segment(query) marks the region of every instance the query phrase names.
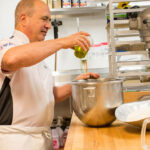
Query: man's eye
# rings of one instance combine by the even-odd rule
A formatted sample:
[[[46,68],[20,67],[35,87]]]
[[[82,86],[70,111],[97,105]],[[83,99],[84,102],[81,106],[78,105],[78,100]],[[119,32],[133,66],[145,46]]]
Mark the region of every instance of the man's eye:
[[[46,21],[48,19],[46,18],[42,18],[42,20]]]

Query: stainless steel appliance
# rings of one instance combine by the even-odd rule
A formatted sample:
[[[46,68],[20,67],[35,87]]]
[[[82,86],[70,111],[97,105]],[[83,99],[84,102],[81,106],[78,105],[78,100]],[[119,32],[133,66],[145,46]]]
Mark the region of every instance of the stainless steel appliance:
[[[150,3],[147,0],[144,5],[140,4],[141,0],[136,1],[136,0],[131,5],[132,6],[127,9],[118,9],[115,4],[120,2],[121,1],[110,0],[109,2],[109,6],[110,22],[107,26],[108,39],[110,56],[109,57],[109,66],[111,75],[115,77],[120,77],[125,79],[126,80],[139,80],[144,81],[142,78],[150,75],[149,67],[150,65],[149,51],[150,45],[150,30],[149,32],[150,26],[149,20],[150,14],[148,6],[150,7]],[[129,85],[133,87],[141,86],[150,85],[150,83],[136,82],[136,84],[135,85],[133,82]],[[126,15],[126,17],[115,20],[115,18],[114,18],[116,14],[118,15],[122,15],[122,14]]]
[[[65,84],[69,83],[73,80],[74,80],[75,77],[80,74],[83,73],[83,70],[78,69],[74,69],[74,70],[61,71],[53,72],[54,82],[55,82],[55,86],[61,86]],[[55,116],[53,117],[57,118],[59,116],[70,118],[71,118],[73,110],[72,107],[71,101],[71,97],[69,97],[69,98],[61,102],[55,104]],[[88,72],[92,72],[99,73],[102,78],[105,78],[109,76],[109,69],[107,68],[98,68],[94,69],[88,69]]]
[[[123,102],[123,97],[122,80],[118,79],[105,78],[102,78],[98,79],[78,80],[72,82],[72,103],[73,109],[74,111],[81,121],[87,125],[92,126],[102,126],[107,125],[109,124],[115,120],[115,116],[114,114],[116,107],[120,106]]]
[[[137,15],[135,15],[135,13],[132,14],[129,20],[129,28],[132,30],[137,30],[139,31],[139,35],[142,43],[143,41],[145,44],[144,43],[145,47],[145,51],[148,51],[149,57],[150,59],[150,7],[142,11]],[[141,76],[140,78],[141,82],[146,82],[150,81],[150,75],[144,75],[146,76]],[[145,68],[146,72],[150,72],[150,67],[148,64]]]
[[[138,30],[140,34],[141,41],[144,42],[145,42],[145,49],[148,49],[149,51],[150,47],[150,7],[146,9],[139,13],[137,17],[135,16],[137,15],[132,15],[132,16],[129,20],[129,26],[131,30]]]

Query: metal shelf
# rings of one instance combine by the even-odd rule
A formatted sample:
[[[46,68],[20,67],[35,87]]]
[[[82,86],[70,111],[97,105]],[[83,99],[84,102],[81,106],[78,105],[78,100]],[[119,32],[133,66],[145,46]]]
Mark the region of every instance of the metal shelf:
[[[118,78],[119,77],[132,77],[130,76],[134,77],[148,75],[150,75],[150,72],[134,71],[132,72],[131,72],[119,73],[121,72],[117,73]],[[138,84],[137,83],[137,85],[138,85]]]
[[[126,52],[117,52],[116,55],[117,56],[132,55],[140,55],[138,54],[148,55],[148,52],[146,51],[128,51]]]
[[[124,2],[141,2],[143,0],[117,0],[112,1],[115,3]],[[150,0],[144,0],[143,1],[143,2],[146,1],[145,2]]]
[[[117,25],[126,24],[128,25],[129,24],[129,20],[125,19],[127,20],[114,20],[114,24],[119,24]]]
[[[100,7],[90,7],[76,8],[63,8],[51,9],[51,15],[75,15],[84,14],[88,14],[100,12],[104,10],[105,10],[106,6],[102,6]]]
[[[138,12],[143,11],[145,8],[140,8],[136,9],[115,9],[114,8],[113,13],[124,13],[127,12],[125,13]]]
[[[127,83],[123,83],[123,87],[125,88],[129,88],[127,90],[129,89],[129,92],[131,89],[131,91],[133,90],[136,91],[134,90],[139,91],[144,91],[142,90],[147,91],[148,89],[148,92],[150,88],[149,87],[150,83],[149,85],[149,82],[140,82],[140,80],[137,80],[138,82],[133,83],[135,82]],[[134,80],[133,79],[133,81],[134,81]]]
[[[114,20],[114,27],[115,29],[120,28],[128,28],[129,26],[129,20],[127,19],[125,20]]]
[[[135,30],[124,30],[120,31],[116,31],[114,35],[116,37],[126,37],[139,36],[139,31]]]
[[[136,40],[132,41],[117,41],[115,42],[116,46],[115,44],[116,47],[121,45],[130,44],[128,45],[140,44],[144,44],[144,42],[142,42],[139,40]]]
[[[118,62],[117,63],[117,67],[123,66],[136,65],[150,65],[150,60],[142,60],[140,61],[130,61],[126,62],[128,61],[122,62],[124,61]]]

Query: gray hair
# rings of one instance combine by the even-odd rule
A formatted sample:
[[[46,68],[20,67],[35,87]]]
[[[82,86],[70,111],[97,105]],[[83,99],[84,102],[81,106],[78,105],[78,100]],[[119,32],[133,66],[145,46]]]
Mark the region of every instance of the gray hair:
[[[34,11],[34,2],[37,0],[21,0],[18,4],[15,11],[15,28],[17,26],[19,22],[19,18],[22,13],[24,13],[28,15],[28,16],[32,16]]]

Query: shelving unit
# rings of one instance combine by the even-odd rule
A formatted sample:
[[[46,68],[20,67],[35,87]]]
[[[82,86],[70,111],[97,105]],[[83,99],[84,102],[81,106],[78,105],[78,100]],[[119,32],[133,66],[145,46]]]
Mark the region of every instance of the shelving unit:
[[[140,8],[136,8],[120,9],[116,8],[116,5],[120,2],[144,2],[141,0],[110,0],[109,3],[109,8],[110,22],[107,26],[108,38],[109,48],[110,52],[109,61],[110,70],[109,71],[112,76],[116,78],[120,77],[126,80],[127,79],[141,78],[141,76],[150,76],[150,72],[148,72],[144,69],[136,70],[123,70],[125,71],[120,70],[120,67],[124,67],[139,66],[146,67],[150,66],[149,52],[143,47],[145,47],[145,43],[141,41],[139,35],[140,35],[138,30],[130,30],[129,27],[129,19],[124,19],[114,20],[115,13],[116,14],[131,13],[144,11],[144,9],[150,6],[150,2],[149,4],[145,6],[141,6]],[[124,61],[119,61],[119,57],[125,56],[126,55],[143,55],[145,58],[145,60],[140,60],[132,61],[128,60]],[[150,82],[146,83],[137,83],[136,86],[141,86],[149,84],[150,86]],[[117,52],[117,48],[118,49],[122,47],[121,51],[122,50],[124,50],[124,47],[126,51],[122,52]],[[143,0],[147,2],[149,1],[147,0]],[[135,86],[134,83],[133,86]]]

